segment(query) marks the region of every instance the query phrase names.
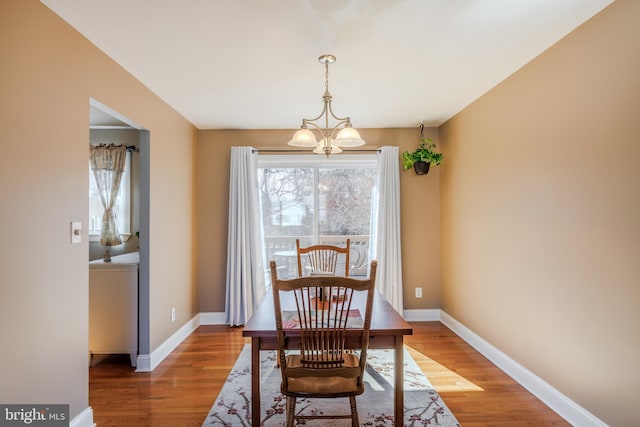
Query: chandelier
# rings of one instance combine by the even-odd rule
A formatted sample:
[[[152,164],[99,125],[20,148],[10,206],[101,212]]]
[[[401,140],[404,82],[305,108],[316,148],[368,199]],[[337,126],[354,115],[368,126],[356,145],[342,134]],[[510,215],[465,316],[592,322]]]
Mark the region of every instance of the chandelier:
[[[341,147],[357,147],[365,144],[365,142],[360,136],[357,130],[352,127],[349,117],[343,118],[339,118],[333,113],[332,106],[332,97],[329,92],[328,83],[328,72],[329,64],[334,63],[337,58],[333,55],[322,55],[318,59],[325,67],[325,92],[323,96],[323,109],[318,117],[311,119],[307,119],[303,118],[300,130],[296,131],[288,145],[300,147],[314,147],[313,152],[317,154],[323,153],[327,156],[342,152]],[[309,129],[309,125],[320,133],[320,140],[316,139],[316,134]],[[330,127],[329,121],[330,117],[338,121],[333,127]]]

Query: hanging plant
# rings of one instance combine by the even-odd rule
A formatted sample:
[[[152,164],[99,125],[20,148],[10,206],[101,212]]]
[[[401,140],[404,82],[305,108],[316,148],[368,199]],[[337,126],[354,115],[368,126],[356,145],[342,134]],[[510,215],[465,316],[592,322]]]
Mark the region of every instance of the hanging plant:
[[[423,131],[424,125],[421,124],[420,129],[420,140],[418,148],[414,152],[404,151],[401,156],[404,170],[408,170],[414,168],[416,174],[420,175],[427,174],[431,165],[435,166],[440,165],[443,159],[443,154],[434,150],[436,146],[431,139],[424,139]]]

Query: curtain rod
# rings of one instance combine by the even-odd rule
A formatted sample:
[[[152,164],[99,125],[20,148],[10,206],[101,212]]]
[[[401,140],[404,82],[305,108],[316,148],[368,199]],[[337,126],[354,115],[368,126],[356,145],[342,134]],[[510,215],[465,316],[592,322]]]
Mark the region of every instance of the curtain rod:
[[[99,144],[95,145],[93,144],[89,144],[94,146],[97,147],[118,147],[123,145],[121,144]],[[127,145],[129,146],[125,146],[126,150],[130,152],[136,152],[140,150],[135,146],[133,145]]]
[[[299,149],[253,149],[252,152],[265,153],[310,153],[318,155],[324,155],[324,153],[316,154],[309,150]],[[380,152],[380,149],[364,149],[362,150],[343,150],[342,153],[337,153],[335,154],[349,153],[358,154],[356,153],[376,152]]]

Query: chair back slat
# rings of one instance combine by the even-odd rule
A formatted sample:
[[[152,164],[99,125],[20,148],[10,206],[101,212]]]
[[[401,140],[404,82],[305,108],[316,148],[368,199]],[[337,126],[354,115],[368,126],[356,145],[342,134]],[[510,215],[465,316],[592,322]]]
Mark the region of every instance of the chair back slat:
[[[303,277],[304,273],[303,265],[308,265],[311,269],[311,274],[337,274],[337,268],[340,258],[343,257],[345,262],[344,276],[349,276],[350,239],[347,239],[345,247],[330,245],[314,245],[306,247],[300,247],[300,239],[296,239],[296,245],[298,268],[298,276]]]
[[[295,299],[301,333],[302,361],[310,366],[319,367],[337,367],[344,363],[343,351],[354,289],[338,286],[330,286],[325,289],[317,287],[311,288],[300,288],[293,291]],[[339,295],[342,297],[332,302],[313,297],[321,294],[323,290],[329,295]]]
[[[364,280],[340,276],[307,276],[290,279],[278,279],[276,271],[276,263],[272,260],[270,264],[278,340],[279,361],[285,383],[288,376],[297,377],[305,375],[316,376],[335,376],[337,371],[339,376],[354,377],[363,374],[369,340],[369,332],[377,263],[371,262],[370,276]],[[288,335],[300,337],[300,365],[290,369],[287,365],[285,354],[285,342]],[[281,298],[287,293],[295,302],[295,311],[287,317],[289,329],[284,328]],[[360,350],[359,366],[345,366],[345,354],[354,350]],[[351,330],[362,331],[358,345],[346,349],[347,337]],[[358,292],[365,303],[355,306],[354,301]],[[296,325],[291,328],[291,322]]]

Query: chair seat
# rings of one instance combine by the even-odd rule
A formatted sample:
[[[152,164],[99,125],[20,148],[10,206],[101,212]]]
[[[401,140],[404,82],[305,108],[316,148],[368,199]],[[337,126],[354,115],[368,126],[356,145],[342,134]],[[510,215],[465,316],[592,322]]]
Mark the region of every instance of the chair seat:
[[[310,377],[288,378],[288,388],[282,392],[288,391],[292,393],[315,394],[325,394],[329,396],[339,394],[359,394],[363,392],[363,388],[358,385],[357,378],[350,378],[330,376],[308,376]],[[294,368],[302,368],[301,357],[298,353],[286,356],[287,363],[287,367]],[[343,367],[357,367],[359,364],[359,357],[355,354],[351,353],[347,353],[343,355],[345,361]]]

